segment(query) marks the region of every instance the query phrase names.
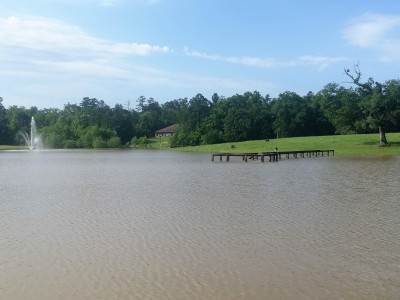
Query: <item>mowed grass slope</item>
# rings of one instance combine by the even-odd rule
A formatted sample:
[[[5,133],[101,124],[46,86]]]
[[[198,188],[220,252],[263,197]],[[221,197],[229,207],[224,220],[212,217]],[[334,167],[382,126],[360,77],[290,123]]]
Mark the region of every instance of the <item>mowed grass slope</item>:
[[[182,151],[220,153],[228,152],[232,153],[255,152],[262,152],[273,151],[277,145],[279,151],[308,150],[335,150],[335,155],[367,156],[384,155],[400,155],[400,133],[390,133],[386,135],[390,146],[386,147],[379,147],[379,134],[336,135],[332,136],[295,137],[293,138],[271,139],[269,141],[261,140],[219,144],[191,147],[173,148]]]
[[[0,150],[19,150],[28,149],[28,147],[22,146],[16,146],[4,145],[0,145]]]
[[[149,143],[146,149],[155,149],[172,150],[194,152],[223,153],[267,152],[273,151],[277,145],[279,151],[308,150],[335,150],[335,155],[360,156],[393,155],[400,155],[400,133],[388,133],[387,138],[390,146],[386,147],[379,147],[379,134],[367,134],[345,135],[303,137],[273,139],[268,141],[262,140],[206,145],[191,147],[169,148],[169,138],[162,138],[160,147],[160,138],[153,138],[149,139]],[[27,147],[19,146],[0,146],[0,150],[8,150],[27,149]]]

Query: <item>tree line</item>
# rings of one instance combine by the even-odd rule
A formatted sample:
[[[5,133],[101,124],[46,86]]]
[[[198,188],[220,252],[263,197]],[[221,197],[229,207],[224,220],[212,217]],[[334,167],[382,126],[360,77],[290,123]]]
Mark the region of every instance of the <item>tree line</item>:
[[[190,99],[186,98],[177,99],[161,104],[154,99],[142,96],[137,99],[137,106],[133,109],[128,105],[117,104],[112,108],[102,100],[86,97],[78,104],[67,103],[63,109],[11,106],[5,109],[0,96],[0,144],[16,145],[24,143],[17,133],[21,131],[30,132],[30,118],[34,117],[45,146],[53,148],[103,148],[129,145],[145,137],[153,137],[156,130],[174,124],[179,124],[177,132],[171,139],[171,146],[183,146],[286,137],[366,133],[380,132],[380,145],[384,146],[388,144],[385,133],[400,131],[400,80],[389,80],[383,83],[376,82],[371,78],[365,82],[361,82],[361,72],[356,64],[353,70],[345,69],[345,73],[353,85],[348,87],[335,83],[330,83],[317,93],[309,92],[305,97],[289,91],[283,92],[273,99],[268,95],[262,95],[257,91],[225,97],[214,93],[209,100],[200,93]]]

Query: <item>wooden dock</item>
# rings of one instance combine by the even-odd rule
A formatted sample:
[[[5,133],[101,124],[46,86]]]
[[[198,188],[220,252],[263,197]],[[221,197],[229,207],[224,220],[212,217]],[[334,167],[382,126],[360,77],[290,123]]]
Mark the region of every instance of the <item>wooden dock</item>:
[[[334,155],[334,150],[300,150],[296,151],[284,151],[272,152],[250,153],[219,153],[213,154],[211,159],[214,163],[215,157],[219,157],[219,161],[222,161],[225,156],[226,161],[229,162],[231,157],[241,157],[243,161],[247,162],[249,160],[256,160],[260,159],[262,163],[266,161],[272,162],[276,162],[280,160],[284,157],[288,159],[291,157],[296,158],[299,156],[303,158],[306,157],[315,157],[327,155],[327,156]]]

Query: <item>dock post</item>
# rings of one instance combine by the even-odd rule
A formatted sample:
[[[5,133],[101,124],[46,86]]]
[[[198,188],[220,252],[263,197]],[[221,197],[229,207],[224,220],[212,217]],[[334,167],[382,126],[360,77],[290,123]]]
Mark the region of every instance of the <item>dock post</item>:
[[[218,156],[221,163],[223,161],[223,157],[226,157],[226,161],[229,162],[230,160],[230,156],[235,156],[242,157],[242,161],[248,162],[249,159],[253,160],[257,160],[259,159],[264,163],[267,156],[270,162],[274,161],[278,161],[282,159],[282,155],[286,155],[285,156],[288,160],[292,154],[292,157],[297,159],[299,155],[303,158],[307,157],[312,158],[310,157],[326,156],[335,155],[335,150],[329,149],[331,150],[306,150],[294,151],[274,152],[244,153],[214,153],[211,157],[211,161],[214,162]]]

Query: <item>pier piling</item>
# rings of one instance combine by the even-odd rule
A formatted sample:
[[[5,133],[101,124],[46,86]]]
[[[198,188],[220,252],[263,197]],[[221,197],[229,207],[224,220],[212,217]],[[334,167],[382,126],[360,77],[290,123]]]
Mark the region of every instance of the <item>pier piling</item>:
[[[265,162],[265,157],[269,157],[268,158],[270,162],[277,162],[282,159],[282,155],[288,159],[291,157],[298,158],[298,154],[302,158],[308,157],[308,158],[321,156],[328,155],[326,156],[334,155],[334,150],[298,150],[294,151],[286,151],[272,152],[250,153],[218,153],[212,154],[211,161],[214,162],[216,156],[220,156],[219,157],[220,162],[222,162],[224,156],[226,158],[226,162],[229,162],[231,157],[241,157],[244,162],[248,162],[248,160],[257,160],[260,158],[261,162]]]

